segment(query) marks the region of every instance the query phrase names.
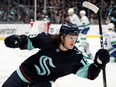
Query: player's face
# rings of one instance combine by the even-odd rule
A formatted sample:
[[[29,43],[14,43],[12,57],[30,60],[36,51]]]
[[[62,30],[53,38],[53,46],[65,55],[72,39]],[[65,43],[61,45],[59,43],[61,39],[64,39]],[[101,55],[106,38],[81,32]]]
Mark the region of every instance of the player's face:
[[[76,42],[78,36],[74,35],[71,35],[69,34],[65,36],[64,41],[64,46],[68,49],[73,49],[74,46]]]

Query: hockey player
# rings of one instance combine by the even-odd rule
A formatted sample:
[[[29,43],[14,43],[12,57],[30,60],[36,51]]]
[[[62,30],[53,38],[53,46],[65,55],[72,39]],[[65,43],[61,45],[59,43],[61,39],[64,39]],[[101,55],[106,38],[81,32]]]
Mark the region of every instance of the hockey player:
[[[113,23],[108,23],[108,31],[104,36],[104,41],[105,39],[104,45],[105,43],[105,49],[107,49],[108,50],[111,57],[114,57],[114,61],[116,62],[116,33],[114,31],[114,27],[115,27]]]
[[[14,35],[8,36],[5,40],[5,45],[8,47],[13,48],[28,49],[39,48],[40,50],[35,54],[31,56],[22,63],[16,71],[14,71],[12,75],[6,80],[2,86],[3,87],[28,87],[26,86],[33,84],[37,86],[31,86],[34,87],[51,87],[51,83],[50,85],[49,81],[55,81],[57,78],[73,73],[84,78],[87,78],[93,80],[98,76],[101,70],[103,65],[102,63],[107,64],[109,61],[109,54],[107,50],[103,49],[98,50],[95,57],[94,62],[90,64],[85,60],[84,61],[83,56],[81,52],[74,46],[77,38],[78,38],[78,35],[79,31],[77,26],[69,23],[70,24],[62,24],[61,28],[60,29],[60,34],[56,35],[52,35],[43,32],[37,35],[28,35],[30,36],[22,35]]]
[[[82,26],[81,35],[81,36],[83,40],[86,40],[86,36],[88,31],[89,31],[90,27],[90,23],[88,17],[87,18],[85,10],[81,10],[80,13],[81,20],[80,18]]]
[[[82,42],[84,41],[80,39],[82,38],[79,38],[76,43],[75,46],[79,47],[78,48],[82,53],[85,59],[93,59],[93,54],[91,53],[89,44],[86,40],[86,42]]]
[[[81,23],[79,18],[77,14],[76,15],[73,8],[69,8],[68,11],[69,18],[69,22],[73,23],[71,24],[76,24],[77,26],[81,26]]]
[[[80,18],[81,22],[81,24],[82,24],[80,29],[82,29],[80,31],[79,38],[77,42],[78,46],[78,49],[81,50],[82,54],[83,52],[84,57],[88,59],[92,59],[93,57],[92,53],[91,53],[89,48],[89,44],[86,39],[88,39],[86,37],[88,32],[90,28],[90,23],[88,17],[87,18],[85,10],[81,10],[80,13],[81,20]]]

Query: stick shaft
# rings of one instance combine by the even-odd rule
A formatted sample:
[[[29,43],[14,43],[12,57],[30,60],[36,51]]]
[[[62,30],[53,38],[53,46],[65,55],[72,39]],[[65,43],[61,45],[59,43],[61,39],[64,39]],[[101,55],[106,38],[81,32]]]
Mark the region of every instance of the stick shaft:
[[[101,13],[99,9],[98,14],[98,18],[99,24],[99,28],[100,40],[101,48],[104,48],[103,41],[103,36],[101,23]]]
[[[103,35],[101,23],[101,11],[100,13],[101,9],[100,11],[99,9],[98,14],[99,27],[100,38],[101,48],[104,48],[103,41]],[[105,64],[103,62],[103,69],[102,67],[103,77],[103,86],[106,87],[107,87],[106,75]]]
[[[107,87],[106,75],[106,70],[104,66],[102,70],[103,72],[103,86],[106,87]]]

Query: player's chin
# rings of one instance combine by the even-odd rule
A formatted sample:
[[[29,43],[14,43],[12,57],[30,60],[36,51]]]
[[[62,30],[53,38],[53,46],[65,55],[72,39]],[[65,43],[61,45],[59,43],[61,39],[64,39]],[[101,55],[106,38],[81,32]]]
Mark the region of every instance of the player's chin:
[[[74,48],[74,46],[71,46],[67,49],[71,49],[70,50]]]

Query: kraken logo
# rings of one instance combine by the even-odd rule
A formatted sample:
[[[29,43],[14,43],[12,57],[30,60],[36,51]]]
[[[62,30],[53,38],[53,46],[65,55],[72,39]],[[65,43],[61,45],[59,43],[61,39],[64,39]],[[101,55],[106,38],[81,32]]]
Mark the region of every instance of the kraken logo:
[[[51,67],[55,68],[55,66],[53,65],[52,60],[50,57],[47,57],[47,56],[41,56],[39,62],[40,63],[40,67],[37,66],[37,65],[34,65],[37,71],[38,75],[45,75],[46,74],[46,75],[49,75],[50,74],[50,71],[47,65],[49,64]],[[41,69],[40,68],[41,67]],[[41,69],[43,69],[41,70]]]

